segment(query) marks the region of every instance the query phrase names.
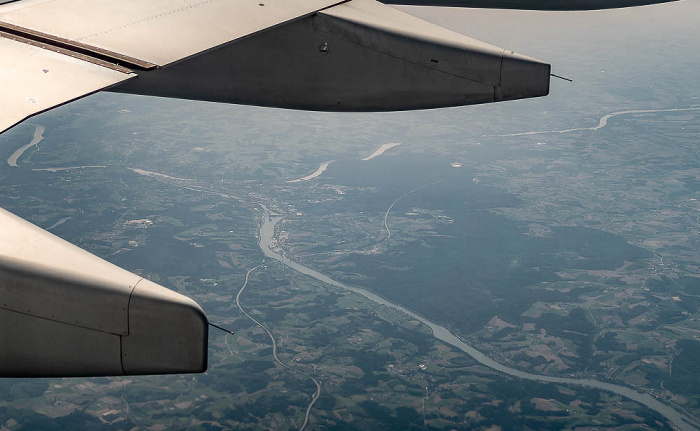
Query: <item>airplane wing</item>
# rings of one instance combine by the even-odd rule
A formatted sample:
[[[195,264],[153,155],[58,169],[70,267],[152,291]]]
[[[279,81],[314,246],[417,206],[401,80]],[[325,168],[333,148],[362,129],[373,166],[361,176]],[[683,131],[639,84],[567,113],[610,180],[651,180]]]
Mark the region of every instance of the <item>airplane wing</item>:
[[[330,111],[378,111],[415,109],[483,103],[546,95],[549,88],[549,65],[445,29],[372,0],[148,0],[52,0],[21,0],[0,6],[0,59],[5,59],[2,71],[3,86],[14,90],[0,96],[0,132],[34,114],[101,89],[120,92],[277,107]]]
[[[4,90],[0,94],[0,133],[28,117],[96,91],[103,90],[267,106],[330,111],[372,111],[417,109],[491,102],[547,95],[549,87],[549,65],[452,32],[370,0],[205,0],[0,0],[0,79]],[[673,0],[381,0],[393,4],[557,10],[575,10],[635,6]]]
[[[328,111],[380,111],[431,108],[537,97],[549,94],[550,65],[471,38],[424,21],[373,0],[31,0],[0,1],[0,133],[28,117],[100,90],[233,103]],[[0,209],[0,376],[63,376],[201,372],[206,368],[207,322],[202,310],[192,301],[109,264]],[[385,0],[406,4],[539,8],[592,8],[650,3],[654,0]]]

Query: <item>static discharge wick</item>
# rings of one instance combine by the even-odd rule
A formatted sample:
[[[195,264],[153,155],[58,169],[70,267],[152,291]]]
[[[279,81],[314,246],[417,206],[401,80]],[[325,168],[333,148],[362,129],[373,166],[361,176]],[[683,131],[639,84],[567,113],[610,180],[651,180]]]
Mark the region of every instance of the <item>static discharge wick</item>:
[[[210,322],[208,322],[209,325],[220,330],[230,334],[233,335],[234,335],[234,332],[221,327],[217,325]]]
[[[552,74],[550,72],[550,76],[558,78],[569,82],[573,82],[573,80],[571,79],[566,78],[558,75]]]

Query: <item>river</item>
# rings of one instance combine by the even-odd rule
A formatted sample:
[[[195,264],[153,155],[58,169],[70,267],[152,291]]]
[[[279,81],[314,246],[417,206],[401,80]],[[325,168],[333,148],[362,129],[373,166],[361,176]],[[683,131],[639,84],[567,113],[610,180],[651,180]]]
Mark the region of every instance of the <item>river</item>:
[[[306,181],[310,180],[319,176],[324,172],[325,172],[328,167],[333,161],[331,160],[332,161],[328,161],[321,164],[318,169],[311,174],[304,177],[293,180],[287,181],[287,183],[294,183]]]
[[[42,168],[35,168],[31,171],[44,172],[50,172],[54,173],[58,172],[74,170],[104,168],[108,167],[104,165],[85,165],[83,166],[74,166],[64,167]]]
[[[265,213],[259,232],[259,245],[265,256],[278,261],[295,270],[318,280],[336,287],[354,292],[376,303],[393,309],[406,314],[430,327],[435,338],[455,347],[466,353],[481,364],[501,373],[522,379],[595,388],[615,393],[642,404],[660,414],[670,421],[679,429],[683,431],[700,431],[695,420],[679,412],[670,406],[658,400],[649,394],[639,392],[630,388],[623,386],[590,379],[581,379],[549,376],[530,373],[515,369],[497,362],[469,345],[453,334],[445,327],[427,319],[403,307],[364,289],[344,284],[333,279],[319,272],[295,262],[288,258],[272,251],[270,245],[274,237],[275,227],[284,217],[278,216],[270,216],[268,210],[264,207]]]
[[[383,154],[390,149],[396,146],[402,145],[402,143],[387,143],[389,144],[384,144],[379,147],[376,151],[369,156],[360,160],[364,161],[367,161],[379,156]]]
[[[500,135],[495,135],[501,137],[506,137],[521,136],[543,134],[563,134],[580,131],[592,131],[602,129],[608,124],[608,120],[617,116],[634,114],[657,113],[665,113],[674,112],[693,111],[700,110],[700,107],[691,107],[687,108],[660,109],[642,110],[634,110],[620,111],[607,114],[600,118],[598,126],[576,128],[559,130],[539,131],[534,131]]]
[[[17,161],[27,149],[40,143],[43,139],[43,134],[45,130],[45,127],[41,125],[35,125],[35,130],[33,135],[33,139],[27,144],[21,147],[14,152],[7,160],[7,165],[14,167],[18,167]]]

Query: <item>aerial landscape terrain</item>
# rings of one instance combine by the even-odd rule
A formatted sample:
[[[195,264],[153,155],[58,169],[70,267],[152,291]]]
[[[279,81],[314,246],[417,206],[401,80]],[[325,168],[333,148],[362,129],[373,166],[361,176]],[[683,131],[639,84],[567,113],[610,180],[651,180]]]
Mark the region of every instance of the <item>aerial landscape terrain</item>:
[[[700,36],[695,29],[700,3],[690,0],[635,9],[576,13],[406,8],[402,9],[468,35],[553,63],[553,71],[574,81],[552,80],[551,95],[540,99],[415,112],[338,114],[314,113],[100,93],[29,119],[0,136],[0,206],[115,264],[195,299],[213,322],[236,332],[210,331],[209,370],[200,375],[62,379],[0,379],[0,430],[40,429],[151,430],[179,429],[298,430],[417,430],[700,429],[700,54]]]

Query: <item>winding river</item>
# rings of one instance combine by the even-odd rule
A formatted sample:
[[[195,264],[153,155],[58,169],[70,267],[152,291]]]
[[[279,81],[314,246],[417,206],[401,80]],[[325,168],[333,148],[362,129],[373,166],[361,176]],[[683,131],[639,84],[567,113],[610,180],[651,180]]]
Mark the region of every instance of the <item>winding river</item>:
[[[639,392],[630,388],[623,386],[591,379],[580,379],[540,375],[526,372],[512,368],[497,362],[464,342],[445,327],[421,316],[401,306],[379,296],[367,290],[341,283],[319,272],[295,262],[288,258],[273,251],[270,246],[274,237],[275,227],[284,217],[278,216],[271,216],[265,207],[265,214],[259,232],[259,245],[265,256],[278,261],[295,270],[318,280],[336,287],[354,292],[376,303],[393,309],[406,314],[430,327],[435,338],[457,348],[466,353],[481,364],[501,373],[522,379],[561,384],[574,385],[599,389],[612,392],[640,403],[662,415],[682,431],[700,431],[698,424],[693,418],[679,412],[670,406],[658,400],[649,394]]]
[[[543,134],[563,134],[580,131],[590,131],[602,129],[608,124],[608,120],[614,117],[625,115],[634,114],[657,113],[692,111],[700,110],[700,107],[692,107],[688,108],[659,109],[645,110],[634,110],[620,111],[607,114],[600,118],[598,126],[576,128],[559,130],[539,131],[534,131],[500,135],[496,135],[494,136],[504,137],[521,136]]]

